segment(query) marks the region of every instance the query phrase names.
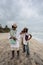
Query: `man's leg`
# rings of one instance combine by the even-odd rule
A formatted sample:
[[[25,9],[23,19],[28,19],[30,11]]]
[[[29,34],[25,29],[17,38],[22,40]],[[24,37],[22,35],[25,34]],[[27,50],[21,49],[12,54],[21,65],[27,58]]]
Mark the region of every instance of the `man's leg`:
[[[16,51],[12,50],[12,58],[10,59],[13,59],[15,55],[14,56],[15,53],[14,52]]]
[[[19,58],[19,50],[17,50],[17,58]]]

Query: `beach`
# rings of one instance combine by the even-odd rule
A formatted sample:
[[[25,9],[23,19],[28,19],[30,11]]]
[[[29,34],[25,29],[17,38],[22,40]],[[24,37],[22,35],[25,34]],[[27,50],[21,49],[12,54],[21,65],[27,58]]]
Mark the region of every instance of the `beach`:
[[[12,61],[10,58],[11,58],[11,49],[8,37],[9,35],[9,33],[2,33],[4,34],[0,33],[0,65],[43,65],[43,43],[41,43],[35,39],[32,38],[29,42],[29,45],[30,55],[27,59],[26,55],[27,54],[22,52],[23,50],[22,49],[22,45],[20,45],[20,58],[17,60],[16,56],[15,57]],[[16,51],[15,54],[16,55]]]

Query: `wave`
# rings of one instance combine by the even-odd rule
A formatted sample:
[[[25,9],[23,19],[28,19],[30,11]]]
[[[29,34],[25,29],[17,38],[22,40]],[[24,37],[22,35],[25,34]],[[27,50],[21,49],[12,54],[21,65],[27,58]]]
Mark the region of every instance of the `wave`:
[[[30,33],[32,34],[33,38],[34,38],[39,41],[42,42],[43,42],[43,32],[39,33],[41,32],[36,32],[38,33],[35,32]]]

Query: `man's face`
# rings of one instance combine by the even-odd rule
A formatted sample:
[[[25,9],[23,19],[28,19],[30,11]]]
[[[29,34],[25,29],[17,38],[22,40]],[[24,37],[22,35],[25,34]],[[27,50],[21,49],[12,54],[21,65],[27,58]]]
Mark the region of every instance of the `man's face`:
[[[11,29],[15,30],[18,28],[15,27]]]

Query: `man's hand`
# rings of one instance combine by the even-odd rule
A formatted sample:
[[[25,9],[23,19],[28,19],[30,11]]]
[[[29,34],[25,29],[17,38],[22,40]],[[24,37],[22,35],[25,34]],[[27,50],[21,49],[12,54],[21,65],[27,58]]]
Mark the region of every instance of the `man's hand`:
[[[17,40],[17,38],[15,37],[10,37],[10,39]]]
[[[15,40],[17,40],[17,38],[15,37],[12,38]]]
[[[10,37],[10,39],[13,39],[13,37]]]

